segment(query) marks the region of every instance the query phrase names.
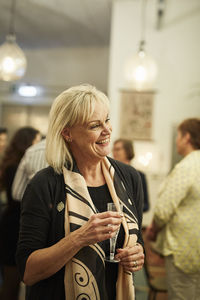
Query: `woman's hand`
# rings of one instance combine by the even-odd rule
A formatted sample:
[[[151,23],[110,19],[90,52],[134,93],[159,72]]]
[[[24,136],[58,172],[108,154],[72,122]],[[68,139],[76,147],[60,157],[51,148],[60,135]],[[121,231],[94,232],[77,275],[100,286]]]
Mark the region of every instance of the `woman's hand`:
[[[142,269],[144,262],[144,256],[143,247],[138,243],[136,243],[136,245],[132,247],[127,247],[123,249],[117,249],[117,254],[115,255],[115,259],[119,260],[121,265],[122,265],[125,270],[131,272],[140,271],[138,270]]]
[[[105,212],[92,215],[87,223],[82,226],[79,230],[80,238],[83,244],[83,246],[85,246],[99,242],[104,240],[109,239],[114,236],[116,232],[119,228],[122,221],[122,218],[119,212],[115,212],[107,211]]]

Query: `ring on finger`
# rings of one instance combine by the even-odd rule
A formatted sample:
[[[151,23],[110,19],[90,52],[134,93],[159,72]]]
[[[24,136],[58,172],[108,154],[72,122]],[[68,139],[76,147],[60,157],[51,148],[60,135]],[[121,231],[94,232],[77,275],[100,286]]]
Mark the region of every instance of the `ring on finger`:
[[[138,267],[138,264],[136,260],[134,261],[133,262],[133,267],[136,268]]]

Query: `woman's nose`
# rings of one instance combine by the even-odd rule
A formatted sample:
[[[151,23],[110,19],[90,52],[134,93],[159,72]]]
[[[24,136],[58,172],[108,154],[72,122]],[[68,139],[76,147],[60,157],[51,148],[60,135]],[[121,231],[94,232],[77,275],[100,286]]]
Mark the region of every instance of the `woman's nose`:
[[[112,126],[109,124],[104,124],[103,129],[103,131],[110,134],[112,131]]]

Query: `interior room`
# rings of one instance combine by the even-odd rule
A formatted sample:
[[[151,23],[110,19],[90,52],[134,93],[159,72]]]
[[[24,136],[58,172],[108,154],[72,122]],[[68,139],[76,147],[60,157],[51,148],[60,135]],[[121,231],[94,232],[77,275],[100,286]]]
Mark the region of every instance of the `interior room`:
[[[112,142],[121,137],[131,139],[134,144],[135,156],[131,163],[136,168],[146,174],[149,196],[150,208],[143,216],[143,227],[148,226],[151,222],[159,188],[162,182],[174,166],[180,159],[175,150],[176,129],[178,124],[186,118],[200,118],[200,2],[196,0],[62,0],[1,0],[0,5],[0,127],[6,127],[8,131],[8,140],[10,140],[15,131],[22,126],[32,126],[38,129],[45,138],[47,133],[49,112],[52,102],[59,93],[72,86],[87,83],[95,86],[106,94],[110,101],[110,116],[113,129],[112,134]],[[6,50],[5,44],[8,37],[14,35],[24,57],[24,61],[20,71],[6,77],[2,63]],[[138,294],[137,299],[147,299],[148,291],[148,285],[144,273],[138,283]],[[139,55],[142,51],[147,56],[144,68],[140,70],[139,77],[135,77],[131,68],[139,64]],[[24,300],[24,287],[22,286],[20,300]],[[155,299],[167,299],[162,295]]]

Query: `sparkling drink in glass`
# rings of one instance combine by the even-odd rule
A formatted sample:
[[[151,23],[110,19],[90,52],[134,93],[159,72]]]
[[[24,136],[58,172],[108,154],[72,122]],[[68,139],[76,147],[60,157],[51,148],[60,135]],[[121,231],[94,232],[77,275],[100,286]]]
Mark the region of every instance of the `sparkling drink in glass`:
[[[117,263],[120,261],[114,259],[115,253],[116,243],[120,228],[119,226],[119,228],[115,233],[115,235],[111,238],[110,239],[110,253],[109,257],[107,257],[106,256],[105,261]],[[117,207],[112,201],[111,203],[107,203],[107,210],[110,211],[117,211],[121,213],[122,213],[123,209],[123,205],[122,204],[118,204]],[[111,226],[113,225],[109,225],[107,226]]]

